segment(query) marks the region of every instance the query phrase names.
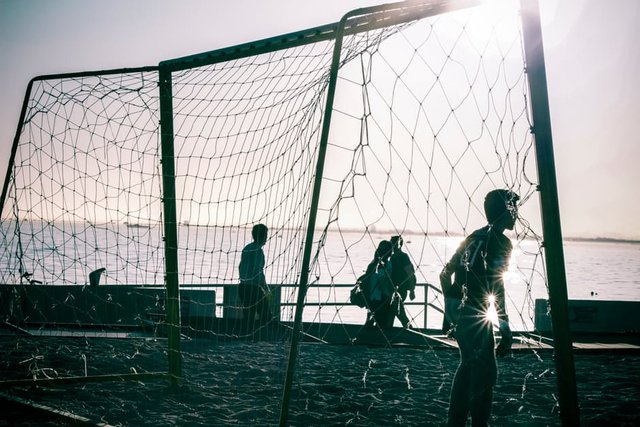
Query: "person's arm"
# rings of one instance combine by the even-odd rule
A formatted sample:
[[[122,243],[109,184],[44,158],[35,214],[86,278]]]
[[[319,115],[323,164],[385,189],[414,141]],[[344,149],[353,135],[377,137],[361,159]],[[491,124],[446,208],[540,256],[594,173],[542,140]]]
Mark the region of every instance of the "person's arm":
[[[412,302],[416,297],[415,293],[415,289],[417,282],[417,280],[414,272],[410,277],[409,297]]]
[[[448,295],[450,290],[453,285],[452,280],[453,269],[451,267],[451,261],[445,265],[445,266],[441,272],[439,277],[440,281],[440,284],[443,295]]]
[[[415,269],[408,255],[406,255],[406,264],[405,271],[408,283],[409,296],[411,300],[415,300],[415,288],[417,283],[417,279],[415,273]]]
[[[503,357],[510,352],[513,340],[512,332],[509,325],[509,322],[505,307],[504,286],[503,281],[500,279],[500,285],[497,287],[495,297],[495,306],[499,321],[499,330],[501,337],[500,342],[496,349],[496,356]]]
[[[265,292],[270,292],[270,289],[266,281],[264,270],[266,262],[265,261],[265,257],[264,252],[262,248],[257,251],[256,258],[256,272],[259,285],[260,285]]]
[[[509,319],[506,310],[506,305],[504,283],[502,275],[495,278],[495,283],[493,287],[494,291],[494,304],[497,314],[499,321],[508,324]]]
[[[449,262],[444,267],[439,277],[440,283],[444,298],[444,312],[442,330],[444,334],[449,334],[457,322],[458,314],[458,309],[460,302],[456,302],[456,299],[451,297],[453,286],[452,276],[455,272],[456,266],[459,261],[459,256],[457,251]]]
[[[466,240],[459,247],[455,253],[444,267],[439,276],[441,289],[445,297],[450,294],[450,290],[453,288],[452,276],[455,271],[456,267],[460,261],[461,253],[463,252],[465,245]]]
[[[511,242],[507,239],[498,253],[492,260],[489,266],[489,277],[491,281],[491,291],[494,296],[494,305],[500,322],[508,323],[508,318],[506,310],[506,305],[504,279],[504,275],[507,271],[512,250]]]
[[[247,251],[246,246],[241,253],[241,259],[239,265],[239,277],[241,282],[247,282],[250,278],[250,271],[249,273],[250,265],[250,260]]]
[[[509,240],[506,249],[500,258],[496,260],[497,264],[493,272],[493,284],[494,304],[499,322],[499,330],[501,335],[501,339],[495,354],[501,357],[507,354],[511,348],[513,339],[506,310],[506,303],[504,282],[503,275],[508,269],[508,264],[512,248]]]

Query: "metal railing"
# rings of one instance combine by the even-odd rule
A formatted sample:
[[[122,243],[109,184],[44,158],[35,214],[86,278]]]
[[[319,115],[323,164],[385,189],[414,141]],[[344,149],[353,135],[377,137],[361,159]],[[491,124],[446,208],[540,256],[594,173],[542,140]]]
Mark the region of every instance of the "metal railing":
[[[412,300],[408,299],[403,304],[408,307],[415,306],[420,306],[424,308],[423,323],[423,327],[427,329],[428,314],[432,309],[443,315],[443,310],[441,306],[434,304],[433,301],[442,298],[442,293],[439,287],[427,282],[416,283],[416,289],[424,288],[424,300]],[[222,300],[219,295],[215,300],[222,302],[217,306],[222,309],[224,314],[227,309],[236,308],[239,304],[231,303],[236,300],[236,294],[237,284],[185,284],[180,286],[181,289],[200,289],[204,288],[219,291],[217,290],[222,289]],[[276,285],[270,285],[276,298],[275,304],[278,309],[285,307],[296,307],[296,301],[282,301],[282,289],[294,289],[299,286],[296,284],[278,284]],[[305,303],[305,307],[344,307],[352,305],[346,296],[344,301],[309,301],[309,298]],[[312,284],[310,288],[330,289],[341,288],[353,288],[353,284]],[[434,298],[428,298],[431,294]]]

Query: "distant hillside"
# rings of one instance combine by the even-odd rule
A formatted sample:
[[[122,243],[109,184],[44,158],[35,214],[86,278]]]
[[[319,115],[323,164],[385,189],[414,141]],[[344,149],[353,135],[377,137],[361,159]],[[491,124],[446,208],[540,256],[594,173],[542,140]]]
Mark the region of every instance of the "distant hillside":
[[[576,237],[565,237],[564,239],[565,241],[582,242],[590,242],[613,243],[621,243],[636,244],[640,244],[640,240],[630,239],[607,238],[607,237],[588,238]]]

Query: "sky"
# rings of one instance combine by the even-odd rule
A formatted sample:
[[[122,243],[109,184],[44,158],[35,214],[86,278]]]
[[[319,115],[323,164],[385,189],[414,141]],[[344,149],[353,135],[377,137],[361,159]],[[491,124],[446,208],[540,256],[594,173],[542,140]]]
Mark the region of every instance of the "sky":
[[[563,237],[640,239],[640,135],[635,128],[640,116],[640,26],[640,2],[636,0],[540,0],[542,26]],[[321,1],[265,0],[206,1],[202,0],[113,0],[107,1],[67,0],[0,0],[0,169],[4,177],[25,91],[29,80],[37,75],[155,65],[161,61],[275,36],[337,21],[349,10],[384,2],[369,0],[325,0]]]

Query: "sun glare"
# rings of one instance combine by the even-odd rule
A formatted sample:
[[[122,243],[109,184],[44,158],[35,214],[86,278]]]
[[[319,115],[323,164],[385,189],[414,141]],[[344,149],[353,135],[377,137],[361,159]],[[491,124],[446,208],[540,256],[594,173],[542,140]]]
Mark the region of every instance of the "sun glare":
[[[488,298],[489,306],[486,315],[486,319],[492,323],[497,326],[499,323],[499,321],[497,313],[495,306],[495,297],[493,294],[489,294],[487,298]]]
[[[513,15],[517,13],[519,9],[519,2],[515,0],[483,0],[482,5],[486,11],[485,13],[490,16],[497,17],[502,17],[505,15]]]
[[[503,43],[511,44],[517,36],[517,17],[519,13],[519,2],[512,0],[484,0],[475,8],[471,8],[467,13],[473,18],[465,23],[465,31],[470,38],[481,45],[484,45],[488,40],[493,39]]]

